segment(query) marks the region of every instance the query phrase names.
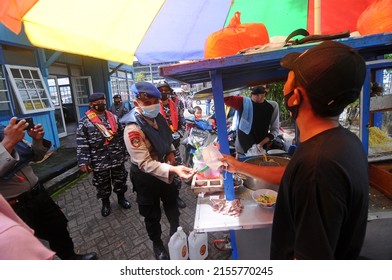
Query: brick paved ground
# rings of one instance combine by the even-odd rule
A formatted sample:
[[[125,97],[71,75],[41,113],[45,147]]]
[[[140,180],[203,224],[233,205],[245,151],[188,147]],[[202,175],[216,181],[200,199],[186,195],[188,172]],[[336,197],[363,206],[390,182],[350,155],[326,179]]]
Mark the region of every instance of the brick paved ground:
[[[72,183],[62,192],[54,196],[54,199],[59,205],[69,219],[69,230],[75,244],[76,250],[82,253],[87,252],[94,251],[98,253],[100,259],[105,260],[138,260],[155,259],[152,249],[152,244],[147,235],[142,217],[138,213],[137,205],[135,201],[136,197],[130,190],[126,193],[126,197],[132,202],[132,208],[128,210],[123,209],[118,206],[115,194],[112,194],[111,200],[112,204],[112,213],[107,217],[102,217],[100,213],[101,205],[101,201],[97,200],[95,190],[91,183],[92,174],[81,177]],[[186,202],[187,206],[185,209],[181,209],[180,224],[188,235],[193,230],[196,202],[196,198],[189,186],[184,185],[180,192],[180,197]],[[229,232],[217,232],[215,233],[209,233],[209,254],[208,259],[215,259],[220,260],[231,259],[231,251],[226,251],[222,252],[217,250],[211,245],[216,238],[221,238]],[[162,239],[166,245],[169,240],[169,225],[164,213],[162,216]],[[131,188],[131,184],[128,178],[128,184]]]

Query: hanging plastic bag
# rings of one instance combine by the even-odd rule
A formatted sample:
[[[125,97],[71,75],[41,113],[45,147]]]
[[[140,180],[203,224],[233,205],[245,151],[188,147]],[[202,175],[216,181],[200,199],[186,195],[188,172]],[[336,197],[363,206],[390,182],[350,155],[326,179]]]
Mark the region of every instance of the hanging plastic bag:
[[[211,144],[203,148],[201,152],[202,154],[203,159],[207,166],[213,170],[219,170],[221,166],[223,166],[227,165],[227,164],[220,161],[221,158],[223,158],[223,156],[218,149],[213,145]]]
[[[260,23],[249,23],[241,24],[240,19],[240,12],[237,11],[231,19],[229,25],[225,28],[211,34],[206,40],[205,47],[204,58],[211,58],[234,55],[240,51],[247,48],[258,45],[269,44],[269,37],[268,32],[264,24]]]
[[[357,28],[358,32],[362,35],[374,34],[392,32],[392,0],[379,0],[374,2],[369,6],[365,9],[359,17],[357,23]]]

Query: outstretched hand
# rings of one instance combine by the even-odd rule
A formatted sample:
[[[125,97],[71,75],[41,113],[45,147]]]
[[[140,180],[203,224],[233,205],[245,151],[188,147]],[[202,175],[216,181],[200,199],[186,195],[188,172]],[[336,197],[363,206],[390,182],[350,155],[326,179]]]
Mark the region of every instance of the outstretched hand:
[[[230,155],[223,154],[223,158],[218,159],[222,162],[227,164],[227,171],[233,173],[237,172],[237,168],[239,161],[232,156]]]
[[[170,171],[177,174],[181,179],[187,180],[191,178],[195,173],[196,175],[196,170],[193,169],[185,166],[184,165],[181,165],[177,166],[172,166],[170,167]]]
[[[91,167],[88,165],[83,165],[79,166],[80,171],[84,173],[88,173],[92,171]]]

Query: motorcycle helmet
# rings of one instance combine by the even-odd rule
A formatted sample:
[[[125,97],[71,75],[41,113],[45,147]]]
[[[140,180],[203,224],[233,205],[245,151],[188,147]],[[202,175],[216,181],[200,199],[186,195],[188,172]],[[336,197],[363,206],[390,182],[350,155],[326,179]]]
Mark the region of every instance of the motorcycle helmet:
[[[173,91],[173,90],[169,84],[165,81],[162,81],[160,82],[156,85],[157,89],[158,89],[162,87],[167,87],[172,93]]]

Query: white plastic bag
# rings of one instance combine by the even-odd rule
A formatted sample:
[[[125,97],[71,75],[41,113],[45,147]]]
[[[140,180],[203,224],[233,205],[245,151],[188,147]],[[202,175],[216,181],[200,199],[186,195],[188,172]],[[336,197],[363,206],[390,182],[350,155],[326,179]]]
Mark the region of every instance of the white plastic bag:
[[[265,154],[266,152],[263,148],[259,147],[259,145],[257,144],[253,144],[251,148],[249,148],[247,152],[244,154],[247,156],[253,156]]]
[[[213,170],[219,170],[220,168],[221,167],[225,165],[225,163],[221,162],[220,159],[224,157],[223,156],[218,149],[213,145],[211,144],[206,147],[204,147],[201,151],[203,159],[203,160],[207,166]]]

